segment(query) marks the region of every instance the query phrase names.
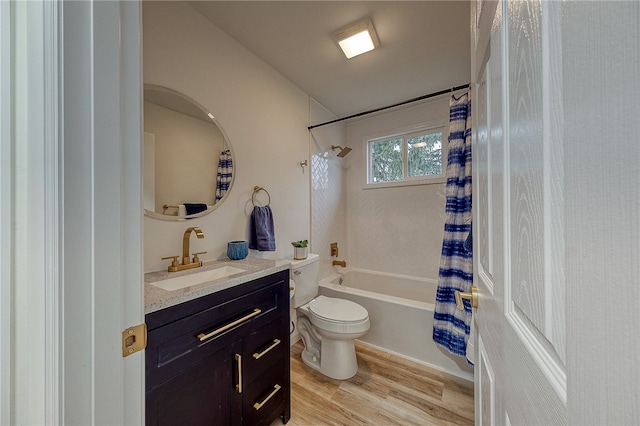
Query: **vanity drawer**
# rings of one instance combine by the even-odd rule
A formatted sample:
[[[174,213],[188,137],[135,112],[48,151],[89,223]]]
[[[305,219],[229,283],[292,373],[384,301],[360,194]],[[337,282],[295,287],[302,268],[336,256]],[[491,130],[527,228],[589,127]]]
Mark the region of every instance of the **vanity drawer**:
[[[254,381],[247,385],[243,390],[243,411],[244,415],[243,420],[243,425],[258,425],[263,424],[268,425],[284,410],[289,384],[284,382],[285,364],[288,360],[281,360]]]
[[[255,378],[268,369],[277,362],[289,357],[289,335],[283,335],[283,331],[287,326],[286,322],[287,318],[278,318],[249,334],[244,340],[243,356],[244,380],[245,383],[251,383]]]
[[[226,345],[238,338],[251,333],[265,324],[281,316],[278,307],[289,300],[284,300],[281,282],[276,282],[243,295],[226,301],[222,301],[196,313],[150,331],[148,335],[148,345],[146,351],[146,367],[147,379],[146,388],[151,389],[213,353],[222,346]]]

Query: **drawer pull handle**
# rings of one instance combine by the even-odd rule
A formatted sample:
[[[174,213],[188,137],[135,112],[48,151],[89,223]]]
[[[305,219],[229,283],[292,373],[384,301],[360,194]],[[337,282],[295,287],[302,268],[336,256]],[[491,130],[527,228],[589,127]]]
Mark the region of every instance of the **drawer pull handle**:
[[[261,313],[261,309],[255,308],[253,312],[241,318],[215,330],[207,334],[203,333],[198,334],[197,338],[198,337],[200,341],[203,341],[222,332],[255,316]]]
[[[235,354],[235,359],[237,366],[238,379],[238,383],[235,385],[235,389],[236,389],[238,393],[242,393],[242,359],[241,355],[237,354]]]
[[[278,339],[274,339],[273,341],[274,343],[260,353],[254,353],[253,356],[254,359],[259,359],[274,348],[282,342]]]
[[[257,410],[260,410],[264,404],[268,402],[281,388],[281,386],[277,384],[274,385],[274,390],[260,403],[256,403],[252,406]]]

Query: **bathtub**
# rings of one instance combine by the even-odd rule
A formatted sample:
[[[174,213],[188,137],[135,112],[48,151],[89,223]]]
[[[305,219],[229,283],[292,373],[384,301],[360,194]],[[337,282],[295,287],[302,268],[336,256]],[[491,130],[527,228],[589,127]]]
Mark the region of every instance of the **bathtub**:
[[[331,275],[320,281],[319,294],[351,300],[365,307],[369,313],[371,325],[370,330],[358,340],[364,343],[473,382],[473,371],[464,358],[449,354],[434,343],[432,337],[434,305],[437,283],[433,280],[350,268],[343,273]]]

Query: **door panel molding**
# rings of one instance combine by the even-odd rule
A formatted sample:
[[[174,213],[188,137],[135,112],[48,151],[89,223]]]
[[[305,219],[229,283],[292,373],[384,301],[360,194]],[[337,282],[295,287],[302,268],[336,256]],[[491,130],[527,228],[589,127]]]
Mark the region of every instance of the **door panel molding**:
[[[524,343],[530,355],[546,378],[552,385],[558,396],[566,406],[567,396],[567,378],[564,364],[555,352],[554,348],[547,342],[545,338],[528,319],[525,314],[515,306],[513,310],[505,313],[506,318],[520,341]]]
[[[480,426],[490,425],[495,425],[495,376],[482,338],[478,338],[478,346],[479,359],[477,364],[478,372],[477,374],[478,386],[481,391],[478,395],[479,400],[475,408],[479,411]]]

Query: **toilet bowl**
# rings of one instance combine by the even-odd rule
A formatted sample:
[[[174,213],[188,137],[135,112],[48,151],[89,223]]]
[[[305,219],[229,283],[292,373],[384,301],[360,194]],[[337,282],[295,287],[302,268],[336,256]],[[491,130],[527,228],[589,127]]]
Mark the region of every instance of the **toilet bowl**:
[[[302,359],[305,364],[327,376],[336,379],[347,379],[355,375],[358,369],[354,343],[354,339],[359,338],[367,332],[370,326],[368,312],[363,306],[351,301],[318,295],[319,263],[319,258],[317,254],[310,254],[307,259],[291,262],[292,278],[295,283],[295,289],[292,307],[296,308],[297,318],[297,326],[305,347],[302,353]]]

